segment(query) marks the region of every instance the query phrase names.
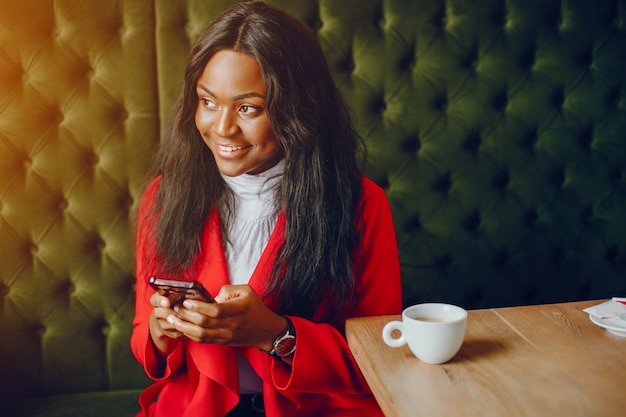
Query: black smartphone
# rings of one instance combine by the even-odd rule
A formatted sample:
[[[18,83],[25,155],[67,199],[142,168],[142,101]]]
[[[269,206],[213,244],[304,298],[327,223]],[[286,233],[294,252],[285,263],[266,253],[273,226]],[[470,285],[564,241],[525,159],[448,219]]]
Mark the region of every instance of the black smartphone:
[[[164,279],[153,276],[149,278],[149,285],[162,295],[169,298],[172,306],[182,303],[186,299],[193,299],[211,303],[215,301],[206,289],[197,281],[187,281]]]

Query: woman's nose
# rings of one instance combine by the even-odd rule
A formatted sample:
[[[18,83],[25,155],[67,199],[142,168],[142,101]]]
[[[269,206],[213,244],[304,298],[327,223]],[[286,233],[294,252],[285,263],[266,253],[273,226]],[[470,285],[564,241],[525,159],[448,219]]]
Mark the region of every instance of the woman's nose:
[[[238,127],[236,121],[236,113],[228,109],[221,109],[215,122],[214,129],[216,134],[222,137],[229,137],[234,135],[237,131]]]

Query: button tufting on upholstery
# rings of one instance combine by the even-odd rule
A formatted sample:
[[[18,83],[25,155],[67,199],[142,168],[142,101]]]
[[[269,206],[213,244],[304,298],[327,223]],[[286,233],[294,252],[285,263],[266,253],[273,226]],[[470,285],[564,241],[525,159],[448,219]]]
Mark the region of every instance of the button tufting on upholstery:
[[[499,172],[496,175],[493,179],[491,183],[493,187],[496,191],[501,192],[505,191],[510,181],[509,173],[507,169],[504,169]]]
[[[523,220],[522,221],[525,228],[532,228],[536,226],[538,219],[538,215],[537,211],[531,208],[526,211],[523,216]]]
[[[95,234],[89,237],[88,237],[86,243],[85,241],[85,246],[88,250],[90,252],[102,252],[106,245],[106,241],[100,236]]]
[[[64,281],[60,282],[57,286],[54,292],[56,300],[65,300],[65,303],[68,304],[70,299],[75,295],[77,289],[74,283],[69,278]]]
[[[593,209],[592,207],[584,207],[578,217],[579,217],[580,224],[588,228],[588,229],[592,229],[594,220]]]
[[[411,154],[416,154],[421,148],[421,144],[418,136],[412,136],[407,138],[402,142],[401,149],[405,152]]]
[[[524,151],[533,154],[538,140],[538,134],[536,129],[529,129],[521,135],[520,144]]]
[[[403,54],[397,59],[396,70],[401,73],[411,73],[414,69],[416,62],[416,53],[414,45],[410,45],[405,48]]]
[[[388,189],[389,185],[390,185],[389,178],[385,176],[381,177],[375,178],[372,180],[379,186],[384,189]]]
[[[442,94],[435,97],[432,102],[433,107],[437,110],[441,112],[446,112],[448,105],[448,97]]]
[[[116,199],[116,206],[123,211],[127,213],[129,213],[131,208],[134,204],[134,200],[130,194],[126,191],[127,192],[120,193]]]
[[[477,210],[469,213],[466,217],[462,222],[462,226],[467,232],[471,234],[475,234],[479,230],[481,222],[480,212]]]
[[[622,168],[617,168],[613,170],[609,173],[609,179],[610,183],[617,187],[617,186],[621,187],[625,187],[624,181],[625,177],[624,175],[624,171],[626,167],[620,167]]]
[[[562,87],[556,87],[551,93],[549,99],[551,105],[558,108],[562,107],[563,104],[565,100],[565,94]]]
[[[452,185],[451,176],[450,178],[450,173],[445,173],[436,179],[432,184],[432,189],[442,194],[448,194]]]
[[[577,136],[577,142],[579,146],[587,151],[591,149],[591,147],[593,140],[593,132],[592,128],[588,127],[584,128],[581,128],[581,129]]]
[[[566,255],[566,250],[562,247],[554,247],[551,252],[551,255],[552,261],[557,267],[561,267],[563,266]]]
[[[402,226],[402,231],[405,232],[410,235],[417,235],[422,228],[422,225],[419,217],[418,216],[414,216],[407,219],[407,220]]]
[[[22,165],[26,171],[30,170],[33,164],[33,160],[29,157],[27,156],[26,155],[22,161]]]
[[[39,340],[44,339],[48,330],[48,328],[42,323],[38,323],[33,325],[31,329],[32,333],[36,335]]]
[[[620,253],[618,246],[614,245],[610,245],[610,246],[606,248],[605,254],[605,258],[609,264],[610,264],[614,267],[617,267],[618,265],[617,261]]]
[[[348,75],[352,74],[356,68],[356,66],[352,54],[345,54],[339,62],[338,71],[344,73]]]
[[[62,197],[61,196],[56,204],[60,212],[64,212],[68,208],[69,204],[67,200],[64,198]]]
[[[462,143],[463,149],[468,152],[474,154],[479,150],[481,143],[481,137],[480,132],[473,130],[469,130],[466,135]]]
[[[445,29],[448,21],[445,9],[445,4],[441,3],[436,5],[437,9],[432,15],[430,19],[430,23],[439,30]]]
[[[375,28],[382,29],[385,27],[385,19],[382,2],[377,4],[368,5],[368,9],[369,17],[368,15],[370,25]]]
[[[504,268],[508,262],[510,257],[509,253],[507,249],[499,249],[495,251],[494,250],[492,261],[494,265],[498,268]]]
[[[473,73],[477,69],[478,65],[478,45],[474,44],[466,50],[465,55],[461,60],[461,67],[467,70],[471,70]]]
[[[498,2],[493,5],[489,13],[489,22],[496,26],[503,27],[507,26],[508,20],[507,11],[505,3]]]
[[[31,74],[27,71],[24,69],[20,67],[16,67],[16,74],[19,74],[19,78],[21,78],[21,83],[16,82],[14,85],[18,85],[25,86],[29,84],[30,84],[31,78]]]
[[[0,296],[1,298],[5,298],[9,295],[10,289],[10,287],[6,285],[5,284],[3,281],[0,281]]]
[[[558,168],[560,169],[555,169],[550,175],[548,181],[549,179],[549,183],[553,185],[554,187],[559,188],[563,187],[565,184],[566,175],[564,170],[562,169],[564,168]]]
[[[97,332],[98,333],[102,334],[105,338],[109,336],[113,330],[112,329],[112,328],[108,322],[103,321],[101,322],[96,324],[96,328]]]
[[[505,109],[507,105],[508,101],[507,93],[504,89],[500,91],[496,91],[493,95],[492,100],[491,98],[491,103],[495,111],[501,111]]]
[[[622,97],[622,94],[619,86],[616,86],[615,88],[609,89],[606,95],[606,106],[609,107],[614,108],[620,106],[620,101]]]
[[[517,62],[518,66],[523,70],[527,71],[532,69],[535,64],[536,60],[536,46],[534,42],[529,47],[522,51]]]
[[[435,258],[433,266],[438,269],[443,270],[449,267],[452,263],[453,259],[451,255],[452,254],[446,253],[442,255]]]
[[[546,2],[545,9],[543,13],[545,17],[545,23],[546,27],[551,28],[558,28],[561,30],[565,30],[567,22],[562,13],[561,2]]]
[[[39,246],[34,242],[30,242],[30,243],[28,246],[28,250],[32,257],[36,257],[38,253],[39,249]]]
[[[111,110],[112,120],[122,122],[122,123],[126,121],[129,117],[129,114],[127,110],[124,106],[120,104],[117,108],[114,108]]]
[[[323,22],[320,18],[319,13],[317,13],[317,8],[315,13],[308,15],[302,16],[302,20],[306,23],[308,27],[310,27],[312,31],[317,33],[321,30],[323,26]]]
[[[577,60],[579,65],[584,67],[588,67],[592,66],[593,62],[593,50],[592,46],[586,46],[578,55]]]
[[[380,96],[375,98],[374,98],[369,105],[371,114],[377,116],[381,115],[385,112],[386,108],[386,102],[384,98],[385,97]]]

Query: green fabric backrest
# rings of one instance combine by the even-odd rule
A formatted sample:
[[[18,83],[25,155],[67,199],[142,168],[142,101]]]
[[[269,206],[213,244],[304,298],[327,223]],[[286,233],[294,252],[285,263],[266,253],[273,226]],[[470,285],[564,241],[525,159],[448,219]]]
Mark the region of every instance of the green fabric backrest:
[[[106,1],[0,0],[0,338],[0,400],[24,396],[145,386],[147,379],[129,351],[129,341],[134,304],[134,279],[132,237],[132,216],[159,131],[155,57],[154,8],[151,1]]]
[[[318,35],[336,80],[352,108],[358,132],[365,138],[369,151],[368,175],[385,188],[392,206],[401,257],[405,305],[434,300],[453,302],[471,308],[607,297],[626,293],[626,1],[616,0],[393,0],[268,1],[301,17]],[[169,71],[159,75],[162,117],[177,95],[175,79],[180,77],[186,52],[206,23],[235,0],[176,2],[157,0],[159,67]]]
[[[268,0],[300,17],[317,33],[337,82],[353,110],[356,127],[369,147],[367,174],[386,190],[392,207],[400,251],[405,305],[426,301],[447,301],[474,308],[626,295],[626,0],[543,0]],[[0,346],[0,398],[140,387],[147,381],[127,348],[133,312],[132,216],[151,155],[179,91],[186,57],[198,34],[233,0],[82,0],[0,0],[0,335],[6,339]]]

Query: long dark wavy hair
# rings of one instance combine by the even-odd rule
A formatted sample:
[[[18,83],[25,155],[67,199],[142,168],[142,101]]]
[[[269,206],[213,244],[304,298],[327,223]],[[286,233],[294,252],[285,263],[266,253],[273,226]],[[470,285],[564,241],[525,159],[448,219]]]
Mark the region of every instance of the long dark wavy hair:
[[[364,150],[361,139],[352,129],[349,112],[333,80],[322,50],[312,31],[295,17],[261,2],[244,2],[227,9],[200,36],[188,59],[182,91],[174,109],[171,125],[158,150],[152,177],[163,176],[152,212],[159,268],[169,276],[181,275],[192,268],[200,250],[200,235],[212,209],[219,209],[222,221],[229,218],[229,192],[221,177],[211,152],[204,143],[195,125],[194,116],[197,104],[196,84],[208,60],[218,51],[228,49],[248,54],[259,63],[267,92],[267,114],[286,164],[277,197],[278,207],[284,211],[286,219],[285,241],[280,248],[263,296],[278,299],[279,313],[296,315],[321,321],[340,322],[349,312],[355,300],[355,252],[361,238],[358,229],[359,204],[362,191],[361,175]],[[320,305],[325,313],[321,317],[318,312]]]

